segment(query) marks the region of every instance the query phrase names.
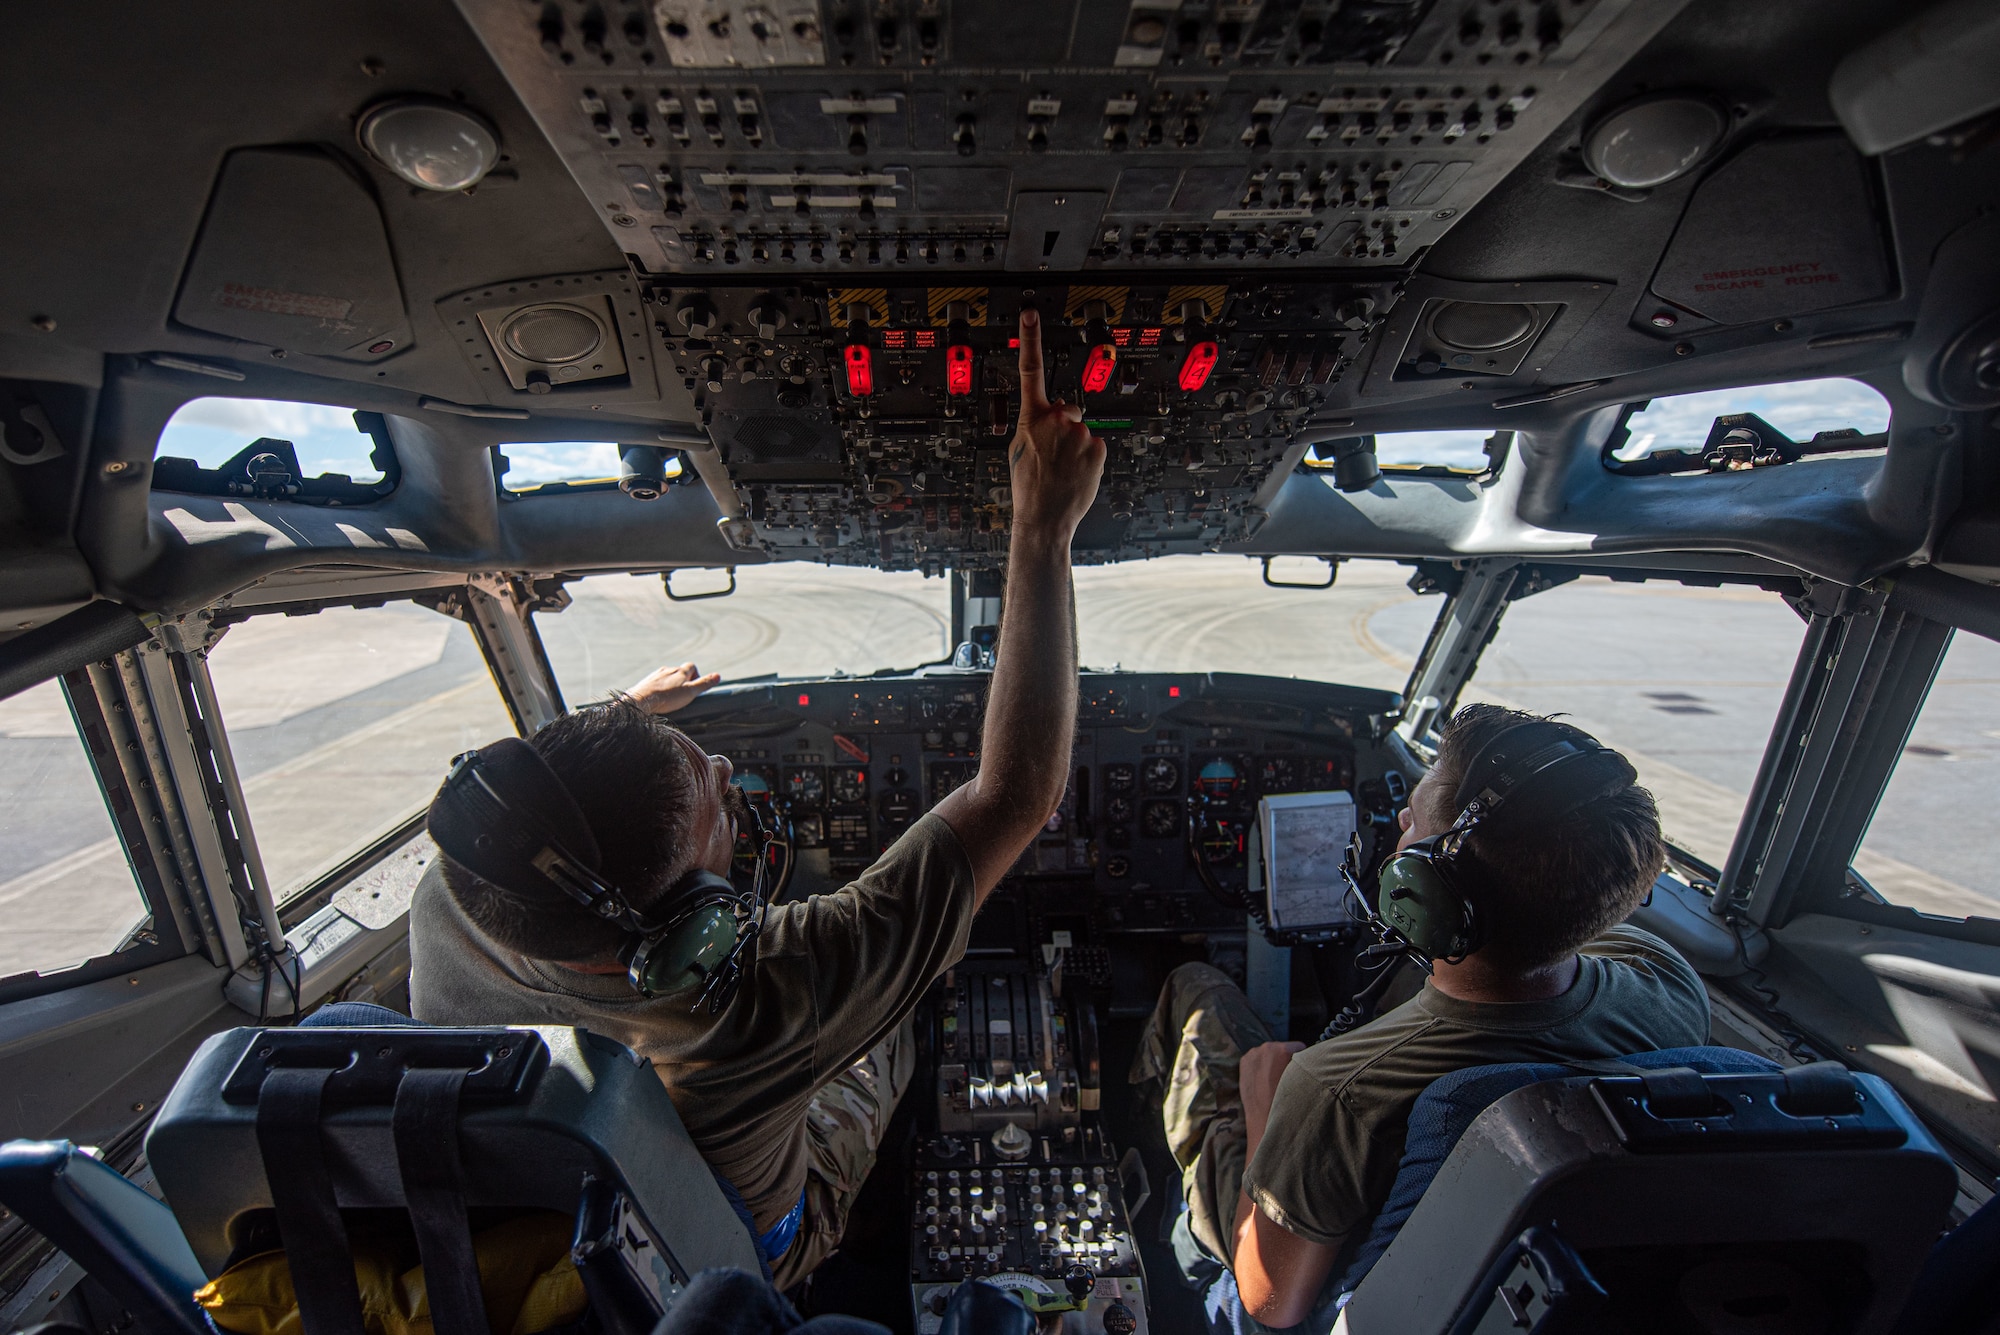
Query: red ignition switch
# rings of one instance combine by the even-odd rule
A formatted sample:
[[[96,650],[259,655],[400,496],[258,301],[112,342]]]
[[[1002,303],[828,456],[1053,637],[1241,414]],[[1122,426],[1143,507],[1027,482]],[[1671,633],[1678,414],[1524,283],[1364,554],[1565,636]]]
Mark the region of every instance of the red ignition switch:
[[[1218,345],[1212,341],[1202,341],[1191,346],[1184,359],[1179,372],[1178,385],[1184,391],[1198,391],[1205,385],[1218,359],[1219,353]]]
[[[970,395],[973,388],[973,350],[969,345],[953,344],[946,348],[946,370],[947,390],[950,395]]]
[[[1082,371],[1081,388],[1085,393],[1098,393],[1104,391],[1110,383],[1117,361],[1117,354],[1114,345],[1100,344],[1091,348]]]
[[[844,348],[844,357],[849,393],[855,396],[866,396],[872,394],[873,386],[872,363],[870,350],[866,345],[852,344]]]

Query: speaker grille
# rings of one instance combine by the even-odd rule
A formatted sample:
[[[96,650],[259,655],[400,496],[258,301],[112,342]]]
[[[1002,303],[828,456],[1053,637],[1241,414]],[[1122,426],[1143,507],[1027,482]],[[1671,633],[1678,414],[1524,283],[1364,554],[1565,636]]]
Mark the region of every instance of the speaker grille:
[[[825,424],[802,418],[773,413],[746,416],[735,433],[734,442],[738,448],[767,459],[791,459],[800,458],[837,443],[833,433]]]

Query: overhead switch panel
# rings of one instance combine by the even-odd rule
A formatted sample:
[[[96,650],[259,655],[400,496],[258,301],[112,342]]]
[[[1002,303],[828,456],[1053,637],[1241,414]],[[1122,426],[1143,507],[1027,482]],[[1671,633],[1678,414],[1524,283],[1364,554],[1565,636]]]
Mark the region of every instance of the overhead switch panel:
[[[1476,0],[1282,0],[1224,5],[1074,0],[1030,7],[1003,0],[789,0],[743,6],[723,0],[663,0],[612,30],[602,5],[556,0],[538,6],[461,1],[462,8],[620,246],[648,274],[835,273],[898,268],[1027,273],[1199,266],[1278,269],[1408,265],[1586,101],[1680,9],[1679,0],[1547,0],[1533,5]]]

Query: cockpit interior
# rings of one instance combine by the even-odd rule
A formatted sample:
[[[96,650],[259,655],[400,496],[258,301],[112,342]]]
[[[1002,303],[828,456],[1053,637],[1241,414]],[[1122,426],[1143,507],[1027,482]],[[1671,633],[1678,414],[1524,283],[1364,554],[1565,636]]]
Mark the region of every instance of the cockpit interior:
[[[1624,753],[1660,807],[1667,862],[1629,924],[1670,944],[1700,977],[1718,1068],[1558,1072],[1479,1108],[1379,1261],[1310,1332],[1974,1332],[2000,1307],[2000,904],[1991,796],[2000,785],[2000,9],[1983,0],[605,0],[200,0],[176,6],[73,0],[0,17],[0,1143],[0,1335],[650,1335],[711,1267],[758,1271],[761,1244],[717,1188],[644,1060],[587,1027],[412,1023],[411,897],[440,858],[425,812],[457,756],[611,698],[665,663],[720,673],[671,722],[728,767],[769,841],[740,840],[732,876],[787,905],[839,892],[978,773],[1006,613],[1023,312],[1039,318],[1047,384],[1105,447],[1101,484],[1071,543],[1079,676],[1062,796],[915,1007],[913,1068],[832,1255],[786,1293],[797,1317],[853,1316],[901,1334],[1184,1335],[1231,1327],[1182,1277],[1183,1167],[1131,1071],[1164,982],[1182,965],[1220,969],[1278,1042],[1357,1032],[1427,987],[1307,865],[1380,867],[1459,707],[1479,700],[1566,719]],[[380,1226],[422,1252],[432,1296],[350,1327],[315,1286]],[[203,1295],[265,1253],[292,1258],[260,1315]],[[1337,847],[1278,838],[1280,812],[1338,827]],[[1004,1314],[968,1315],[968,1279],[1013,1295]]]

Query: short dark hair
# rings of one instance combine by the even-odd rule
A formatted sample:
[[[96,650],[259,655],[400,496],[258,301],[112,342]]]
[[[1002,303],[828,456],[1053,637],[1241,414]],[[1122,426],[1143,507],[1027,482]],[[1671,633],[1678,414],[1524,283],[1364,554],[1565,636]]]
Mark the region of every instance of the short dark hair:
[[[1466,839],[1465,852],[1474,876],[1475,910],[1483,924],[1485,942],[1479,951],[1499,966],[1527,970],[1553,964],[1633,912],[1663,868],[1666,851],[1655,800],[1648,790],[1636,784],[1585,803],[1560,818],[1528,829],[1480,827]],[[1571,727],[1556,720],[1483,702],[1462,707],[1445,726],[1432,772],[1437,823],[1450,824],[1463,808],[1456,795],[1466,766],[1502,730],[1533,720]]]
[[[700,782],[687,747],[668,723],[621,696],[607,704],[576,710],[549,723],[527,740],[574,797],[599,845],[601,874],[630,897],[636,909],[650,908],[700,856],[691,832]],[[441,856],[443,879],[454,900],[480,930],[498,944],[532,958],[561,962],[595,961],[614,952],[623,938],[622,930],[550,887],[546,895],[527,898],[490,883],[448,857]]]

